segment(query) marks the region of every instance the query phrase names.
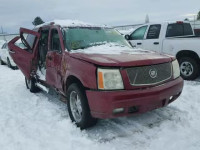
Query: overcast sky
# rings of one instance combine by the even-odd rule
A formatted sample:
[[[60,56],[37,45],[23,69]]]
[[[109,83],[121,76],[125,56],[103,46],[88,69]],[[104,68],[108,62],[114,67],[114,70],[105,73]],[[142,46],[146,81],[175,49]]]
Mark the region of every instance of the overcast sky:
[[[56,19],[74,19],[97,24],[118,25],[122,25],[139,23],[143,23],[145,19],[146,14],[148,14],[151,22],[155,22],[173,20],[183,20],[189,14],[196,14],[200,9],[200,0],[136,0],[0,0],[0,26],[2,26],[5,32],[12,33],[18,33],[20,27],[33,28],[32,22],[36,16],[40,16],[44,21],[50,21]]]

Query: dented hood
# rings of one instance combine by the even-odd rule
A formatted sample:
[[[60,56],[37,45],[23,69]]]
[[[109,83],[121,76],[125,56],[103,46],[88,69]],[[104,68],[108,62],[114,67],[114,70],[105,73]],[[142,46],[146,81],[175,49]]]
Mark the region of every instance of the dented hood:
[[[157,53],[150,51],[145,51],[143,50],[139,51],[137,50],[136,52],[128,53],[112,54],[102,54],[84,53],[80,52],[70,53],[70,56],[74,58],[89,62],[90,63],[100,66],[109,66],[124,67],[137,66],[150,65],[168,62],[173,60],[175,58],[171,56]]]

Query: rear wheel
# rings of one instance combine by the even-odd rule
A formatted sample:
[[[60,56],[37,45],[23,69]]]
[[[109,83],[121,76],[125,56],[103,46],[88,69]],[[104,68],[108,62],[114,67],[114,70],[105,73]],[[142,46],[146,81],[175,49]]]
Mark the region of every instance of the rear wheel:
[[[9,58],[7,58],[7,63],[8,67],[12,69],[13,67],[10,62]]]
[[[188,57],[183,57],[178,60],[179,62],[181,75],[183,79],[188,80],[193,80],[197,78],[200,74],[200,66],[198,62],[198,61],[195,60],[195,59]]]
[[[29,80],[25,78],[25,81],[27,89],[31,90],[30,91],[30,92],[35,93],[40,91],[40,90],[36,85],[36,80],[33,78],[32,78]]]
[[[76,125],[82,129],[84,129],[93,126],[97,123],[97,119],[96,119],[91,116],[89,107],[86,95],[85,96],[85,92],[83,88],[77,84],[74,83],[69,86],[67,93],[67,103],[69,115],[73,123],[74,121]]]
[[[0,56],[0,65],[4,65],[4,63],[1,58]]]

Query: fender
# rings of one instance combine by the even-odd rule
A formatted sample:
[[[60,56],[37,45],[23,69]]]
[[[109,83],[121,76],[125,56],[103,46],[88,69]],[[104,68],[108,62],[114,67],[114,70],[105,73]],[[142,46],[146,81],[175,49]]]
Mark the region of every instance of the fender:
[[[64,87],[63,88],[65,93],[67,89],[67,85],[66,85],[69,78],[70,77],[74,77],[79,80],[84,87],[90,89],[97,89],[97,85],[96,70],[96,66],[90,63],[80,60],[70,57],[67,58],[69,59],[64,59],[70,61],[70,63],[67,63],[66,67],[66,71],[64,77],[64,84],[63,82]],[[80,67],[81,66],[83,67]],[[77,69],[78,68],[80,69]]]

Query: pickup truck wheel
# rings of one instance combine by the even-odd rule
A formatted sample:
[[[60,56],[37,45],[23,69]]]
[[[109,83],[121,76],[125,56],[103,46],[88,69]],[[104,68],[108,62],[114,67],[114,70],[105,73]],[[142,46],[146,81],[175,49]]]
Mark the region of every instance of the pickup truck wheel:
[[[35,93],[40,91],[40,89],[36,86],[36,82],[34,78],[33,78],[29,80],[25,78],[25,81],[27,89],[31,90],[30,91],[30,92]]]
[[[183,79],[188,80],[193,80],[197,78],[200,74],[200,67],[197,61],[196,60],[189,57],[184,57],[179,59],[180,69],[181,75]]]
[[[84,129],[93,126],[97,123],[97,119],[96,119],[91,116],[89,107],[86,95],[85,96],[85,92],[83,88],[77,84],[74,83],[69,86],[67,93],[67,104],[69,115],[73,123],[74,121],[76,125],[82,129]]]

